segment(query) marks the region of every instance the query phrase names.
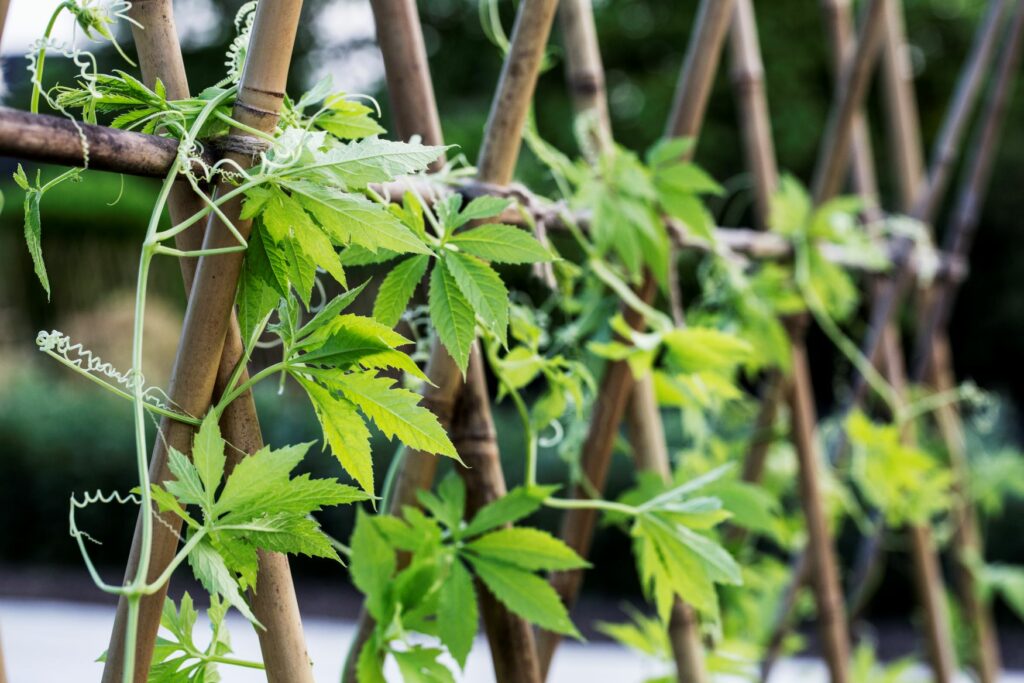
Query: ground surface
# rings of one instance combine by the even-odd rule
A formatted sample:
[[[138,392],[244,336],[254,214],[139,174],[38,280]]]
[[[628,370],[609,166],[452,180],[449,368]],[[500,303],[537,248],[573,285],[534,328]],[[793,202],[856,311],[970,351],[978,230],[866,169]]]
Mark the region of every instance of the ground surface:
[[[45,683],[98,680],[102,665],[92,662],[106,646],[112,614],[111,606],[50,600],[0,598],[0,629],[11,683]],[[656,662],[648,661],[612,644],[597,642],[583,646],[570,643],[563,646],[556,660],[550,680],[559,683],[635,683],[664,671]],[[317,681],[336,681],[353,628],[351,622],[314,616],[305,621],[309,649]],[[826,680],[820,663],[809,660],[795,660],[780,663],[771,683],[795,681],[813,683]],[[477,683],[493,681],[486,644],[482,642],[473,651],[462,681]],[[257,658],[259,653],[256,635],[240,618],[230,622],[237,657]],[[247,683],[265,680],[260,672],[228,667],[222,667],[223,683]],[[1023,675],[1007,675],[1007,683],[1024,683]],[[205,637],[205,629],[197,628],[197,641]]]

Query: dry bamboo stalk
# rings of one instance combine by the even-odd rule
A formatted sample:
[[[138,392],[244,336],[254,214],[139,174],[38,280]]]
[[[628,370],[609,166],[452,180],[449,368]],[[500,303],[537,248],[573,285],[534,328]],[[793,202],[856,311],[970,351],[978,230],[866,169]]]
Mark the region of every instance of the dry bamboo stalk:
[[[518,9],[510,45],[492,104],[477,165],[477,178],[485,182],[506,185],[512,180],[526,120],[557,6],[557,0],[525,0]],[[471,355],[466,387],[452,423],[452,440],[468,468],[458,468],[466,482],[468,509],[474,510],[504,495],[505,485],[479,348],[475,346]],[[492,660],[498,683],[539,683],[542,679],[533,630],[525,620],[513,614],[477,581],[481,597],[481,611],[491,647]],[[450,373],[456,374],[455,361],[450,361]]]
[[[791,375],[786,382],[779,373],[769,379],[770,383],[766,388],[766,397],[757,426],[768,431],[774,418],[775,402],[784,385],[791,412],[791,436],[798,459],[800,494],[808,531],[808,573],[813,579],[824,653],[832,682],[848,681],[849,638],[833,544],[821,495],[818,446],[815,434],[816,419],[809,367],[803,340],[804,332],[801,325],[790,325],[789,330],[791,345]],[[734,69],[745,76],[738,91],[747,139],[747,157],[754,177],[755,195],[766,198],[757,204],[760,224],[765,225],[767,218],[768,201],[778,181],[778,177],[765,92],[760,80],[763,76],[752,0],[737,0],[734,29]],[[768,440],[756,434],[743,473],[749,476],[760,475]],[[851,117],[848,125],[854,126],[857,118]]]
[[[564,38],[570,96],[577,116],[594,116],[590,131],[592,148],[600,151],[611,145],[613,138],[604,85],[604,72],[594,24],[593,9],[590,0],[561,0],[560,17]],[[639,469],[657,472],[666,482],[671,480],[671,467],[664,427],[655,395],[652,375],[648,375],[636,382],[631,395],[626,416],[630,441]],[[673,603],[668,630],[679,683],[704,683],[707,678],[699,621],[694,609],[677,599]],[[679,325],[683,323],[681,296],[673,296],[673,316]],[[670,291],[678,295],[678,283],[672,281]],[[551,663],[544,659],[545,676]],[[669,270],[675,274],[674,264]]]
[[[9,8],[10,0],[0,0],[0,38],[1,40],[5,26]],[[0,667],[0,676],[2,676],[2,667]],[[0,683],[2,683],[1,679]]]
[[[824,654],[832,683],[842,683],[849,680],[849,636],[838,570],[827,519],[821,495],[819,467],[820,461],[815,434],[817,419],[815,413],[806,348],[803,343],[803,329],[790,333],[792,349],[792,370],[789,397],[794,445],[798,460],[799,485],[801,500],[806,520],[808,537],[809,577],[813,580]]]
[[[919,593],[919,599],[925,608],[922,612],[923,622],[934,679],[938,683],[951,682],[956,674],[956,665],[942,579],[937,550],[928,525],[911,525],[907,530],[911,543],[911,552],[914,562],[915,583]]]
[[[901,0],[890,0],[886,20],[886,29],[883,47],[883,80],[886,103],[885,110],[890,131],[888,138],[890,156],[896,170],[896,178],[900,194],[900,204],[904,211],[909,211],[924,173],[924,158],[920,133],[918,108],[913,88],[913,75],[905,32],[905,26]]]
[[[689,42],[675,93],[672,109],[666,127],[666,137],[694,137],[702,126],[707,103],[721,55],[721,48],[732,18],[735,0],[701,1],[695,23],[700,29]]]
[[[177,154],[178,145],[175,140],[83,123],[75,123],[64,117],[41,115],[0,107],[0,147],[5,155],[68,166],[83,166],[83,135],[88,147],[88,167],[95,170],[110,171],[145,177],[165,177]],[[197,164],[192,169],[198,173],[201,169]]]
[[[672,114],[666,127],[667,135],[695,137],[699,132],[732,10],[733,0],[702,0],[694,30],[681,71]],[[588,433],[583,446],[582,475],[598,492],[604,489],[615,439],[626,410],[628,397],[634,393],[636,381],[625,362],[617,361],[606,366],[592,411]],[[687,607],[678,605],[673,616],[678,637],[673,644],[678,660],[685,657],[685,668],[679,670],[680,677],[692,674],[690,681],[703,681],[703,664],[695,658],[700,645],[694,642],[696,635],[695,620]],[[577,509],[568,511],[563,517],[561,539],[585,558],[588,554],[598,514],[594,510]],[[582,570],[553,572],[550,581],[565,604],[571,608],[577,598],[583,577]],[[542,671],[546,675],[561,638],[556,634],[542,630],[537,638]],[[654,281],[648,275],[639,291],[641,298],[652,302],[656,289]],[[624,315],[633,327],[642,322],[631,310]],[[589,493],[580,486],[575,486],[572,497],[587,498]],[[651,413],[643,417],[648,423],[642,428],[648,432],[655,428]]]
[[[203,415],[210,405],[216,385],[222,385],[241,356],[241,341],[232,311],[242,253],[200,258],[192,282],[193,286],[169,391],[172,401],[190,414]],[[301,2],[260,3],[257,11],[249,54],[238,93],[234,117],[244,124],[268,132],[275,128],[283,94]],[[286,557],[260,552],[260,589],[252,595],[253,611],[268,629],[259,635],[269,681],[292,682],[313,681]],[[170,4],[149,2],[137,4],[135,10],[157,30],[139,45],[150,51],[143,63],[153,68],[168,67],[167,76],[175,80],[175,90],[188,93],[170,16]],[[222,425],[227,441],[250,452],[263,446],[251,394],[234,401],[225,412]],[[141,601],[135,679],[146,680],[167,586]],[[153,579],[165,568],[177,549],[179,518],[164,519],[172,526],[155,525],[149,579]],[[125,624],[125,600],[119,602],[103,681],[120,681]],[[187,453],[191,450],[191,428],[167,420],[160,427],[167,444]],[[212,220],[203,239],[203,248],[231,245],[233,238],[226,227]],[[158,439],[150,468],[153,481],[170,479],[163,439]],[[140,559],[138,529],[132,547],[127,575],[132,577]],[[225,207],[225,214],[237,219],[240,201]],[[237,163],[250,166],[253,158],[231,153]],[[248,222],[236,221],[236,226],[244,236],[251,230]],[[229,457],[232,465],[244,454],[232,447]],[[182,264],[187,283],[189,265]],[[186,208],[187,197],[178,208]]]
[[[883,35],[887,0],[870,0],[864,10],[865,18],[857,37],[855,49],[844,66],[842,75],[837,85],[837,96],[833,103],[815,170],[812,194],[817,205],[834,196],[838,191],[848,165],[853,135],[853,126],[866,94]]]
[[[384,61],[392,118],[397,136],[404,140],[418,134],[427,145],[443,145],[443,136],[420,22],[415,0],[372,0],[371,4],[378,41]],[[450,371],[451,360],[442,346],[435,343],[426,371],[433,383],[424,385],[422,404],[434,413],[444,428],[450,429],[456,398],[462,388],[462,379],[459,373]],[[417,505],[416,491],[431,489],[436,474],[437,456],[413,449],[405,449],[395,479],[388,514],[399,515],[405,505]],[[364,606],[360,611],[355,635],[349,648],[341,679],[347,683],[354,683],[359,652],[372,634],[375,624]]]
[[[2,642],[0,642],[0,683],[7,683],[6,667],[4,661]],[[3,2],[4,7],[0,7],[4,14],[6,11],[6,2]],[[0,14],[0,29],[2,29],[2,20],[4,17]]]

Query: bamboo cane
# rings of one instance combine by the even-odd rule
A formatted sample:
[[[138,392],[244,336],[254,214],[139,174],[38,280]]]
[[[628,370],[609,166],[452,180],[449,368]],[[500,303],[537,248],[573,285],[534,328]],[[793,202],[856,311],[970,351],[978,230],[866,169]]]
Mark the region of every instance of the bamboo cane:
[[[482,181],[505,185],[511,182],[521,144],[522,132],[533,96],[557,5],[557,0],[524,0],[517,12],[509,49],[491,107],[477,165],[477,177]],[[452,440],[467,466],[458,471],[467,483],[467,510],[471,512],[503,495],[506,489],[479,348],[475,346],[470,360],[472,371],[467,373],[467,385],[452,424]],[[540,683],[542,676],[533,631],[526,621],[509,611],[478,581],[481,598],[481,606],[497,681]]]
[[[833,681],[848,681],[849,639],[832,539],[821,495],[818,446],[815,436],[816,419],[809,367],[803,342],[804,330],[798,325],[789,325],[792,373],[786,382],[780,375],[770,379],[786,385],[785,393],[791,410],[793,444],[798,457],[800,496],[807,524],[810,562],[807,571],[813,579],[825,658]],[[766,225],[770,198],[778,181],[778,174],[772,142],[753,4],[750,0],[738,0],[733,27],[734,76],[741,105],[748,163],[753,174],[759,224]],[[754,457],[748,457],[744,472],[749,476],[759,475],[763,465],[766,440],[755,435],[752,451]],[[759,427],[769,429],[774,416],[770,407],[760,415]],[[769,384],[766,406],[771,406],[779,389]],[[854,126],[857,119],[852,116],[848,125]]]
[[[666,135],[696,137],[699,132],[733,5],[733,0],[702,0],[677,87],[672,113],[666,127]],[[617,360],[606,366],[592,411],[589,428],[582,450],[583,456],[582,469],[586,480],[598,492],[604,488],[615,438],[625,413],[629,396],[633,394],[636,382],[626,363]],[[597,518],[595,510],[577,509],[568,511],[563,517],[561,538],[584,557],[588,554]],[[703,675],[703,666],[698,663],[695,653],[700,647],[693,641],[696,630],[694,618],[685,607],[672,616],[682,635],[674,646],[678,654],[688,660],[679,675]],[[577,598],[583,577],[582,570],[552,572],[550,580],[565,604],[571,608]],[[542,669],[546,674],[561,639],[557,634],[541,631],[538,637],[538,648]],[[638,292],[647,301],[653,300],[656,285],[648,275]],[[577,485],[572,493],[575,498],[588,498],[588,492]],[[640,325],[640,319],[627,311],[624,316],[632,326]],[[654,427],[649,421],[643,428],[650,434]],[[652,419],[649,413],[644,419]]]
[[[210,405],[216,385],[224,382],[242,354],[237,323],[231,314],[243,255],[237,253],[199,259],[192,281],[193,286],[169,391],[172,401],[190,414],[202,415]],[[270,133],[274,129],[281,104],[301,2],[260,3],[253,26],[251,44],[233,116],[244,124]],[[252,595],[253,611],[268,629],[259,635],[269,681],[313,681],[286,558],[278,554],[260,552],[260,589]],[[140,45],[145,68],[163,68],[182,95],[188,94],[168,2],[158,5],[150,0],[132,8],[154,29]],[[222,419],[226,440],[250,453],[263,445],[250,394],[232,402]],[[143,682],[147,677],[167,586],[141,601],[135,679]],[[164,442],[187,453],[191,450],[192,429],[166,420],[152,455],[151,476],[155,482],[169,479]],[[155,525],[149,577],[151,581],[166,567],[177,548],[180,519],[165,515],[164,524]],[[120,600],[103,681],[120,680],[126,624],[126,600]],[[233,239],[226,227],[212,220],[203,240],[203,247],[228,246]],[[126,576],[133,576],[139,561],[140,539],[137,527]],[[229,217],[237,218],[241,203],[235,202],[224,210]],[[252,158],[231,152],[236,162],[250,166]],[[236,227],[246,236],[251,227],[247,221],[236,221]],[[232,447],[229,457],[233,463],[244,454]],[[187,284],[190,265],[182,264]]]
[[[594,24],[593,8],[589,0],[561,0],[560,21],[564,38],[570,96],[577,116],[594,116],[594,124],[589,131],[592,145],[599,150],[607,148],[613,139],[604,86],[604,72]],[[638,469],[656,471],[666,482],[671,480],[671,465],[661,416],[655,395],[652,377],[648,375],[636,382],[627,409],[628,432]],[[703,683],[707,677],[698,619],[694,609],[677,599],[673,605],[668,630],[679,683]],[[681,324],[683,315],[681,305],[674,316]],[[672,290],[677,291],[678,285],[673,282]]]
[[[999,679],[1000,654],[990,605],[982,598],[972,557],[983,557],[983,544],[975,511],[966,493],[969,476],[960,416],[954,405],[945,405],[938,410],[937,418],[958,484],[957,501],[953,511],[955,526],[954,541],[958,550],[954,558],[954,576],[965,611],[973,625],[976,649],[975,664],[982,683],[991,683]],[[1015,73],[1019,64],[1024,37],[1024,3],[1018,2],[981,118],[978,132],[971,145],[972,154],[967,163],[966,179],[957,199],[947,236],[945,251],[966,256],[978,221],[979,211],[992,169],[998,136],[1004,120]],[[955,385],[948,343],[945,334],[948,313],[956,287],[941,283],[935,287],[918,333],[917,349],[930,349],[930,353],[919,351],[913,374],[914,380],[919,382],[929,378],[936,391],[952,391]]]
[[[403,140],[418,134],[427,145],[443,145],[443,136],[420,22],[415,0],[372,0],[371,4],[377,36],[384,62],[392,118],[397,136]],[[451,360],[441,345],[434,345],[426,371],[433,383],[424,385],[422,404],[433,412],[446,429],[450,429],[456,397],[462,388],[462,379],[457,371],[451,372]],[[403,451],[394,482],[394,488],[387,512],[398,516],[405,505],[418,505],[416,491],[430,489],[435,477],[438,459],[435,455],[408,448]],[[365,607],[360,610],[356,631],[345,661],[342,680],[347,683],[354,683],[357,678],[358,655],[372,634],[375,624]]]

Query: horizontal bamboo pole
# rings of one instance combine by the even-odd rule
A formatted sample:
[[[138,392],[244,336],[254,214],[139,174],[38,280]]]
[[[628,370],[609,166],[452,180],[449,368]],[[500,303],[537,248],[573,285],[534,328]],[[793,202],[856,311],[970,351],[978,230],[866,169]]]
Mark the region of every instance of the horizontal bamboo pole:
[[[170,138],[114,129],[102,126],[76,122],[64,117],[30,113],[0,106],[0,154],[21,159],[77,167],[86,165],[86,153],[89,168],[138,176],[160,178],[164,177],[177,156],[178,142]],[[203,170],[199,164],[193,164],[193,171],[199,173]]]
[[[189,414],[204,415],[212,401],[227,336],[231,329],[231,315],[243,254],[233,253],[199,259],[168,393],[173,403]],[[274,130],[283,96],[301,1],[261,3],[257,10],[250,47],[233,116],[242,124],[268,132]],[[261,639],[267,666],[268,679],[276,682],[311,681],[311,672],[297,623],[290,623],[288,629],[298,641],[279,638],[281,629]],[[167,586],[141,601],[135,679],[146,680]],[[192,429],[183,424],[165,420],[151,460],[150,475],[155,482],[171,478],[166,461],[165,443],[187,453],[191,451]],[[163,571],[175,553],[179,540],[176,531],[181,522],[176,517],[154,526],[149,580]],[[283,594],[291,582],[254,595],[254,611],[280,624],[297,617],[297,611],[289,611],[295,597]],[[235,237],[218,221],[210,221],[202,245],[206,249],[233,245]],[[109,652],[124,649],[126,600],[120,600]],[[285,557],[261,554],[262,566],[279,576],[288,574]],[[249,235],[251,224],[237,219],[242,205],[237,200],[224,208],[243,236]],[[129,559],[128,576],[132,576],[140,560],[141,547],[138,526]],[[117,681],[120,662],[114,657],[105,666],[104,681]],[[225,435],[248,446],[256,428]],[[233,160],[242,165],[251,164],[252,158],[235,154]],[[241,422],[231,419],[224,424],[242,426]]]

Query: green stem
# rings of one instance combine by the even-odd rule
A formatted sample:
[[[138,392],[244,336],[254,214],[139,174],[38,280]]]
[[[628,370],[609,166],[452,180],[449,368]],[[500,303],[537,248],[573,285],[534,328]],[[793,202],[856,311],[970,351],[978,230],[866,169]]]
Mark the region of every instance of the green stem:
[[[543,504],[548,507],[563,509],[594,509],[620,513],[633,517],[637,516],[642,513],[638,508],[621,503],[599,499],[568,499],[553,497],[544,499]]]
[[[59,4],[51,15],[44,32],[42,40],[36,59],[36,69],[31,97],[30,111],[33,113],[39,113],[39,104],[44,67],[46,56],[46,43],[50,38],[57,19],[62,11],[66,9],[71,9],[73,5],[70,2],[66,1]]]
[[[291,367],[288,361],[284,360],[273,364],[265,368],[251,377],[246,381],[230,390],[225,392],[214,408],[217,415],[220,416],[225,408],[234,400],[249,390],[260,381],[277,373],[282,372]]]
[[[47,349],[45,353],[115,395],[130,401],[135,400],[131,394],[119,388],[84,370],[74,363]],[[173,419],[177,421],[196,426],[201,425],[201,420],[181,413],[170,410],[149,402],[144,402],[144,407],[152,413]]]

